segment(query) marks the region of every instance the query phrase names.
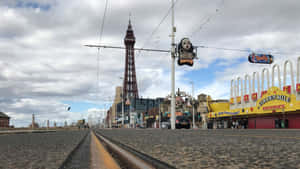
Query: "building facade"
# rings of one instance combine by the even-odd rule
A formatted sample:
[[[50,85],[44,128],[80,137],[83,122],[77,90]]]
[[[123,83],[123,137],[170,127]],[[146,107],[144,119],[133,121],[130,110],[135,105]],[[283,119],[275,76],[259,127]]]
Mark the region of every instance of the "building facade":
[[[297,68],[297,73],[296,84],[293,82],[295,81],[294,76],[293,63],[289,60],[285,61],[283,65],[283,75],[280,74],[280,68],[278,64],[274,64],[272,67],[272,75],[270,79],[268,68],[264,68],[259,77],[259,72],[253,72],[252,77],[246,74],[244,79],[240,77],[231,81],[231,94],[230,103],[222,103],[211,104],[212,110],[209,114],[209,118],[215,124],[223,126],[234,126],[232,127],[240,126],[248,128],[262,129],[279,128],[300,128],[300,56],[296,62]],[[287,77],[287,68],[290,68],[290,75]],[[283,77],[283,84],[281,83],[282,77]],[[250,78],[253,80],[251,84]],[[291,84],[287,84],[288,81]],[[277,72],[276,76],[275,70]]]
[[[131,116],[134,116],[134,122],[135,124],[144,125],[145,123],[145,119],[148,119],[149,117],[154,118],[156,117],[150,115],[150,110],[154,111],[153,110],[153,108],[156,108],[157,112],[156,114],[158,114],[159,107],[161,103],[162,103],[164,99],[162,98],[151,99],[147,98],[131,98],[129,102],[131,103],[129,105],[124,103],[124,117],[125,115],[124,122],[126,124],[132,124],[133,122]],[[117,106],[117,117],[121,119],[122,117],[122,103],[118,103]],[[120,123],[121,121],[117,122]]]
[[[6,113],[0,112],[0,128],[8,128],[9,127],[9,123],[10,117],[5,114]]]
[[[121,86],[117,86],[115,90],[115,96],[114,101],[111,107],[111,111],[112,125],[115,126],[117,125],[118,116],[117,115],[117,104],[122,103],[122,88]]]

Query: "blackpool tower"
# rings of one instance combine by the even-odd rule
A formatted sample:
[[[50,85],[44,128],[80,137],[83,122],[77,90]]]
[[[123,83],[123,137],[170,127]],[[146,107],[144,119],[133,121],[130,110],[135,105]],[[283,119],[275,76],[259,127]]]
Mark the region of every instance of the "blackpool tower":
[[[123,96],[125,99],[134,98],[138,98],[138,92],[136,76],[135,65],[134,49],[135,39],[134,33],[132,27],[131,22],[129,19],[128,29],[127,27],[126,35],[124,39],[125,46],[126,50],[126,55],[124,76],[123,87]]]

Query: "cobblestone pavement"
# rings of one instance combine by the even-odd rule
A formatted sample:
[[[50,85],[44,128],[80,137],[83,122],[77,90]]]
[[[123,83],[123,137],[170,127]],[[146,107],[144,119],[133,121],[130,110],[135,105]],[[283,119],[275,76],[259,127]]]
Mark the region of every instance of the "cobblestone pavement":
[[[57,169],[61,165],[68,155],[85,135],[87,131],[57,131],[59,132],[43,133],[36,133],[18,134],[0,135],[0,169],[51,169]]]
[[[125,129],[117,129],[107,130],[99,130],[101,134],[112,139],[127,145],[135,149],[167,163],[178,168],[226,168],[230,169],[241,168],[300,168],[300,130],[213,130],[186,130],[186,129],[171,131],[173,130],[147,129],[143,130]]]

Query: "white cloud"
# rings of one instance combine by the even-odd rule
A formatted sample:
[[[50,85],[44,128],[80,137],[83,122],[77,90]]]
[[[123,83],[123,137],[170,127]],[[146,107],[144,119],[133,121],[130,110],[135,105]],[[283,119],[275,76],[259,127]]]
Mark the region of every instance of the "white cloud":
[[[5,0],[0,2],[0,19],[2,23],[0,27],[0,110],[19,120],[30,120],[33,112],[40,114],[40,119],[75,120],[87,116],[91,110],[84,112],[65,112],[62,100],[68,100],[93,103],[100,103],[114,96],[115,86],[120,85],[119,77],[123,75],[125,51],[121,50],[100,49],[100,80],[98,89],[97,82],[97,49],[86,48],[84,44],[95,43],[99,42],[100,25],[102,18],[105,2],[96,0],[88,1],[73,0],[55,1],[45,0],[41,1],[35,0],[29,1],[51,6],[48,11],[38,8],[17,7],[18,0]],[[300,25],[297,21],[299,14],[299,2],[292,0],[274,2],[274,1],[247,0],[242,2],[226,1],[215,17],[198,32],[191,37],[193,44],[206,46],[284,52],[297,52],[298,46]],[[157,0],[144,2],[137,0],[130,1],[116,0],[109,1],[102,43],[122,47],[130,11],[132,14],[131,18],[137,41],[136,47],[170,49],[170,16],[166,19],[152,38],[146,41],[150,34],[170,7],[170,2]],[[239,63],[241,58],[247,57],[248,53],[233,52],[206,48],[198,48],[198,59],[193,68],[181,67],[176,67],[176,87],[190,92],[191,85],[186,75],[204,68],[214,69],[215,62],[220,66],[228,67],[222,72],[216,72],[216,79],[208,86],[195,86],[198,95],[201,92],[210,94],[215,98],[225,98],[229,91],[228,87],[231,79],[256,70],[261,70],[262,66],[245,63]],[[170,91],[170,55],[151,52],[136,52],[136,67],[138,84],[140,96],[149,97],[166,96]],[[201,24],[200,18],[214,14],[221,1],[211,1],[195,0],[190,2],[180,1],[176,4],[175,23],[177,28],[176,41],[190,34]],[[295,59],[295,55],[275,55],[275,63],[280,63],[288,57]],[[238,66],[229,67],[234,64]]]

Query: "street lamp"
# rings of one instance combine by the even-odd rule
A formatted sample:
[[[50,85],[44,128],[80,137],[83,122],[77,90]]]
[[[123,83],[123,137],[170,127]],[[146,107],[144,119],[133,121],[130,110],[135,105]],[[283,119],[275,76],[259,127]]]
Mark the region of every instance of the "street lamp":
[[[174,0],[172,0],[172,27],[171,42],[172,40],[171,46],[172,44],[171,51],[171,56],[172,60],[171,65],[171,129],[174,130],[175,128],[175,33],[176,29],[174,25]]]
[[[193,124],[193,128],[196,128],[195,123],[195,118],[194,105],[194,83],[195,82],[191,81],[190,82],[192,86],[192,114],[193,118],[192,116]]]

